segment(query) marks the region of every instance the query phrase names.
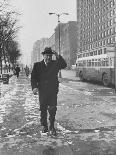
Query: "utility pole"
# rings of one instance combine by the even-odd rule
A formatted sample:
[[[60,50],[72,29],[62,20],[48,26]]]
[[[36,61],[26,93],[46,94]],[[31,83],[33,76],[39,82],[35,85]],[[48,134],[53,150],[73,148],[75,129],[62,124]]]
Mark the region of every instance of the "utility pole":
[[[58,38],[59,42],[59,55],[61,54],[61,50],[60,39],[61,41],[60,35],[61,37],[60,33],[61,29],[60,28],[60,16],[64,14],[65,15],[70,15],[67,13],[63,13],[59,14],[53,13],[49,13],[49,15],[51,15],[55,14],[58,18],[58,29],[59,33],[58,37],[59,39]],[[59,72],[59,78],[62,78],[61,69]]]

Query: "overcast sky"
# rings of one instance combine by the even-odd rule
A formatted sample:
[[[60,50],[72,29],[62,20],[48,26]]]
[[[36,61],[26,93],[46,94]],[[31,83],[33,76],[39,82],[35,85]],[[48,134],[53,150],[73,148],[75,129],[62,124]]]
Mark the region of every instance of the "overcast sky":
[[[11,0],[15,10],[16,10],[22,14],[19,17],[19,23],[22,27],[19,32],[18,34],[18,38],[20,42],[21,48],[23,55],[23,62],[25,63],[29,63],[30,59],[29,61],[31,50],[32,52],[34,42],[44,37],[48,37],[49,38],[54,32],[54,28],[56,27],[58,20],[56,15],[49,15],[49,12],[54,12],[58,14],[65,12],[69,13],[69,15],[64,15],[60,16],[60,20],[61,22],[76,21],[76,0]]]

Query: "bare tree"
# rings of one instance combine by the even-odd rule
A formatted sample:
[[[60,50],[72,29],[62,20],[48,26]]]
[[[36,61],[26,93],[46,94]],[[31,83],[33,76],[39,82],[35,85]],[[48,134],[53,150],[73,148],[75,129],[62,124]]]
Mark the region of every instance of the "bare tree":
[[[13,40],[16,38],[17,32],[18,31],[20,27],[18,26],[17,25],[17,20],[16,15],[17,17],[18,13],[9,9],[10,4],[9,6],[8,0],[3,0],[0,4],[0,54],[1,70],[1,74],[2,72],[2,62],[3,60],[6,64],[7,59],[8,60],[12,62],[10,63],[14,63],[14,61],[12,61],[14,58],[10,58],[15,55],[15,59],[16,61],[17,59],[21,54],[20,53],[20,51],[17,45],[19,43],[17,43]]]

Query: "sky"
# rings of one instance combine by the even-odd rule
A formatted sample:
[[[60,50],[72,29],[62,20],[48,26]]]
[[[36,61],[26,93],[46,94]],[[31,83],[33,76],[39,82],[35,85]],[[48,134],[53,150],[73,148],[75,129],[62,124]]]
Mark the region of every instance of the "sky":
[[[54,12],[57,14],[65,13],[69,13],[69,15],[61,15],[60,18],[60,22],[64,22],[63,23],[70,21],[76,21],[76,0],[11,0],[12,8],[21,14],[18,18],[19,22],[18,23],[21,27],[21,28],[18,33],[17,36],[18,39],[21,47],[21,51],[23,56],[21,59],[21,61],[25,64],[29,64],[30,62],[31,50],[32,52],[34,42],[41,39],[42,38],[49,38],[54,32],[54,30],[57,25],[58,19],[56,15],[49,15],[49,12]]]

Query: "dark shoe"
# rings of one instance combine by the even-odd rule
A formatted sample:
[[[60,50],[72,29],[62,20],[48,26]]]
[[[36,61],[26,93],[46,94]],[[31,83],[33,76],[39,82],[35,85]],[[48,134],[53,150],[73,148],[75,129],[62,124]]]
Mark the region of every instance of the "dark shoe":
[[[56,130],[57,129],[54,128],[50,129],[49,133],[50,131],[50,135],[56,136],[57,135]]]
[[[48,127],[47,126],[43,126],[42,133],[44,133],[48,132]]]

